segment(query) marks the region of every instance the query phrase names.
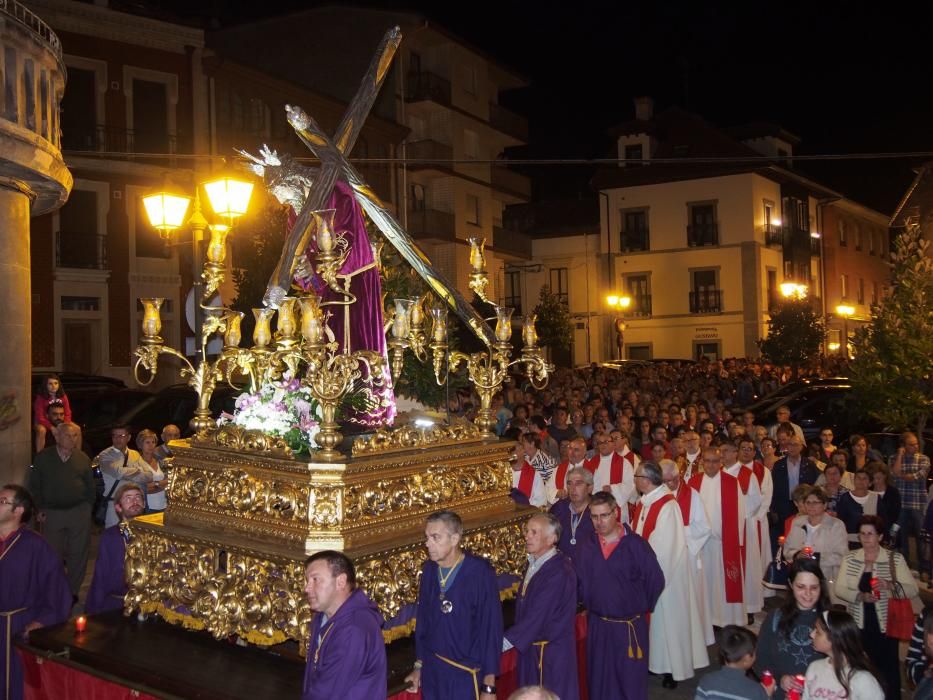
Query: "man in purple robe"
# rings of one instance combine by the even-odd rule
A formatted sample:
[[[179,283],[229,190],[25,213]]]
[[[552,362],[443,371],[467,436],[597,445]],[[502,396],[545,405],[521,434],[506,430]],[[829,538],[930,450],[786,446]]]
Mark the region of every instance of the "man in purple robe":
[[[414,670],[405,679],[414,693],[420,685],[424,700],[496,700],[495,677],[499,673],[503,632],[501,607],[495,573],[492,567],[485,559],[466,553],[460,546],[463,529],[462,520],[455,512],[445,510],[434,513],[427,518],[425,533],[429,557],[422,569],[417,608],[417,622],[415,634],[416,660]]]
[[[382,630],[384,619],[377,607],[356,584],[355,570],[351,560],[341,552],[326,550],[313,555],[306,560],[306,592],[311,608],[316,614],[312,620],[310,641],[304,679],[302,700],[367,700],[387,697],[387,662]]]
[[[518,686],[539,685],[555,693],[563,700],[577,700],[579,696],[575,631],[576,599],[577,582],[574,567],[569,557],[555,547],[561,532],[561,525],[552,513],[540,513],[531,517],[525,525],[524,532],[529,564],[517,597],[515,624],[505,632],[504,650],[514,646],[518,654]]]
[[[36,511],[32,496],[21,486],[10,484],[0,487],[0,683],[8,700],[20,700],[23,696],[23,672],[19,657],[12,645],[14,639],[40,627],[57,624],[66,621],[71,611],[71,592],[61,559],[43,537],[26,526]]]
[[[145,496],[140,485],[130,482],[122,485],[113,496],[113,508],[121,522],[104,530],[100,536],[98,552],[92,580],[85,603],[85,609],[88,614],[95,615],[109,610],[122,609],[127,589],[124,572],[126,539],[119,525],[125,520],[141,515],[145,509]]]
[[[588,510],[594,482],[593,473],[583,467],[574,467],[568,471],[565,480],[566,498],[558,500],[549,510],[557,518],[561,526],[558,548],[572,560],[576,555],[578,547],[583,540],[591,538],[594,532],[593,524]]]
[[[611,493],[601,492],[594,495],[590,503],[590,511],[596,535],[586,539],[580,548],[576,562],[581,599],[588,612],[587,673],[589,696],[593,698],[616,698],[620,700],[642,700],[648,696],[648,625],[647,614],[651,612],[665,586],[664,576],[650,545],[627,525],[619,522],[618,506]]]

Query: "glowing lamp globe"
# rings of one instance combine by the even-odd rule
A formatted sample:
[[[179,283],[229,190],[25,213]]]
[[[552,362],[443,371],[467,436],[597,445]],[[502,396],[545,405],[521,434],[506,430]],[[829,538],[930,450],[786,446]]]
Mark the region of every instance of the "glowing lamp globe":
[[[223,177],[203,184],[213,210],[219,216],[232,220],[246,213],[253,188],[253,182],[239,180],[229,177]]]
[[[164,192],[160,192],[143,198],[143,202],[150,224],[164,235],[166,235],[182,226],[191,200],[189,197]]]

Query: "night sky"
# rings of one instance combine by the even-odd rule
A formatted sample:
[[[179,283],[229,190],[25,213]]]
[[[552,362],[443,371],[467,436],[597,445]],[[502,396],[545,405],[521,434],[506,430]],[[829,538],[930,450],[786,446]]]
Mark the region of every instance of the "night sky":
[[[754,121],[774,121],[801,138],[798,155],[933,151],[933,97],[928,32],[930,11],[909,10],[901,3],[812,2],[746,3],[741,7],[712,2],[497,2],[359,2],[355,5],[419,12],[526,76],[531,85],[502,99],[504,103],[530,119],[530,146],[512,156],[539,158],[606,157],[613,151],[606,129],[633,116],[633,96],[652,95],[659,110],[672,105],[684,107],[723,127]],[[864,203],[890,214],[913,177],[911,168],[926,159],[915,157],[892,160],[853,160],[798,164],[798,169]],[[306,1],[177,3],[188,17],[226,26],[314,6]],[[544,165],[531,169],[537,197],[574,196],[585,191],[592,168]]]

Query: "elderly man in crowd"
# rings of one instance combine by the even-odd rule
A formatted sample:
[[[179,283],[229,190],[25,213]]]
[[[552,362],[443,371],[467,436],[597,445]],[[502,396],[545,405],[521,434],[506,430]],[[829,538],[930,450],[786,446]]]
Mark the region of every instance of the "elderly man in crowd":
[[[162,443],[155,449],[155,456],[160,462],[174,455],[170,446],[171,441],[180,439],[181,432],[178,426],[173,424],[167,424],[162,428],[161,437]]]
[[[557,518],[561,525],[559,549],[574,560],[579,545],[594,532],[588,508],[593,491],[593,474],[585,467],[574,467],[566,476],[566,489],[567,497],[559,500],[551,507],[550,512]]]
[[[387,662],[382,630],[384,620],[378,608],[356,584],[355,570],[352,561],[342,552],[326,550],[311,555],[305,563],[306,593],[311,608],[315,613],[312,622],[303,689],[302,700],[366,700],[385,697],[387,688]]]
[[[746,625],[747,621],[744,599],[744,585],[742,552],[745,530],[745,499],[737,479],[722,470],[722,457],[717,447],[707,447],[703,453],[703,471],[693,476],[689,485],[698,491],[710,521],[711,535],[701,551],[702,570],[705,576],[704,586],[714,627],[722,627],[729,624]]]
[[[889,463],[902,499],[902,505],[898,521],[901,552],[907,561],[909,561],[910,546],[909,541],[911,536],[915,537],[919,571],[924,581],[929,581],[930,577],[926,550],[921,541],[921,532],[927,504],[927,480],[930,470],[930,458],[919,451],[919,440],[914,432],[904,432],[900,438],[900,446],[896,454],[890,458]]]
[[[131,436],[128,426],[118,425],[111,430],[112,445],[99,453],[95,459],[101,470],[104,482],[104,494],[108,502],[105,523],[106,528],[119,523],[119,518],[114,509],[113,495],[122,483],[131,482],[143,485],[151,483],[154,478],[154,471],[142,458],[139,452],[127,446]]]
[[[85,607],[87,613],[93,615],[123,607],[123,601],[127,591],[124,569],[127,535],[120,527],[120,523],[141,515],[145,508],[145,495],[138,484],[126,483],[114,494],[114,508],[121,522],[104,530],[99,538],[98,552],[91,584],[87,596]]]
[[[584,541],[576,561],[582,601],[587,610],[587,675],[589,696],[596,699],[642,700],[647,697],[648,659],[648,627],[647,616],[653,609],[665,586],[664,576],[650,545],[627,525],[620,522],[618,507],[610,492],[598,492],[593,497],[589,508],[596,535]]]
[[[664,675],[663,686],[670,689],[677,687],[677,682],[693,677],[694,669],[708,666],[709,662],[696,593],[691,584],[693,563],[686,543],[681,510],[674,496],[664,483],[660,466],[651,462],[641,462],[635,475],[636,486],[641,496],[634,513],[633,524],[635,531],[651,545],[663,573],[666,585],[655,606],[650,619],[649,671]]]
[[[12,647],[13,640],[41,627],[62,623],[68,618],[72,604],[72,595],[60,555],[47,543],[43,537],[27,527],[35,512],[33,500],[28,491],[19,485],[8,484],[0,488],[0,685],[4,690],[3,697],[9,700],[20,700],[23,696],[23,670],[17,653]]]
[[[586,463],[586,441],[581,437],[575,437],[570,442],[568,459],[560,463],[554,471],[551,478],[546,484],[548,492],[548,502],[553,503],[562,498],[566,498],[566,491],[565,478],[570,469],[577,467],[584,467]]]
[[[97,495],[90,460],[77,446],[80,439],[80,427],[73,423],[64,422],[55,431],[56,446],[45,449],[36,456],[28,477],[28,488],[39,510],[39,520],[43,525],[43,533],[49,543],[64,561],[74,602],[76,602],[86,570],[91,540],[91,511]]]
[[[549,513],[533,515],[527,522],[524,531],[529,563],[516,600],[515,624],[505,632],[503,651],[515,646],[518,654],[518,685],[536,684],[554,692],[563,700],[576,700],[579,696],[575,631],[577,580],[573,564],[569,558],[556,547],[561,533],[561,526],[556,517]]]
[[[429,558],[423,565],[417,604],[417,623],[415,635],[416,660],[413,671],[405,678],[412,693],[420,687],[425,700],[495,700],[495,678],[499,671],[503,632],[501,608],[495,572],[486,560],[461,549],[463,526],[461,518],[453,511],[435,512],[426,519],[425,536]]]
[[[611,492],[621,510],[622,522],[629,522],[628,504],[635,496],[634,470],[632,464],[615,450],[615,446],[608,432],[596,434],[595,441],[597,453],[584,465],[594,474],[594,491]]]
[[[788,517],[797,514],[797,508],[790,496],[799,484],[814,485],[820,474],[819,470],[815,463],[802,455],[803,441],[795,435],[788,435],[786,439],[787,454],[776,462],[771,471],[773,483],[773,496],[770,508],[771,522],[772,552],[776,547],[777,537],[782,533],[784,524]]]

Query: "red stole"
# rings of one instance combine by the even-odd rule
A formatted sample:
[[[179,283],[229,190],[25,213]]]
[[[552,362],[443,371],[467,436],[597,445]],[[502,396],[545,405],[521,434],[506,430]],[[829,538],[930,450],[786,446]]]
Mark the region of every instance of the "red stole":
[[[683,521],[685,526],[689,526],[692,503],[692,496],[691,492],[692,488],[689,484],[683,481],[676,495],[676,499],[681,510]]]
[[[738,503],[739,481],[724,471],[720,471],[721,489],[723,560],[725,579],[726,603],[743,603],[743,555],[740,543],[740,527],[744,528],[744,523],[738,523]],[[704,474],[702,471],[691,478],[689,485],[699,492]]]
[[[523,464],[521,470],[517,489],[528,498],[531,498],[536,470],[527,460]]]
[[[751,477],[753,473],[751,470],[745,468],[740,465],[740,467],[737,478],[741,487],[743,495],[747,495]]]
[[[645,540],[649,539],[655,528],[659,514],[663,506],[667,503],[675,500],[673,494],[666,494],[657,500],[649,507],[644,527],[640,534]],[[642,502],[640,501],[635,507],[632,520],[633,528],[637,527],[643,506]]]
[[[555,489],[558,490],[563,490],[565,487],[565,478],[570,466],[568,460],[559,464],[556,469],[553,476]]]
[[[610,469],[610,484],[621,484],[625,458],[617,452],[613,452],[612,455]],[[584,462],[584,467],[588,469],[591,473],[595,474],[599,467],[601,455],[597,454],[592,458]],[[634,453],[629,453],[632,457],[626,456],[633,465],[634,463]]]

